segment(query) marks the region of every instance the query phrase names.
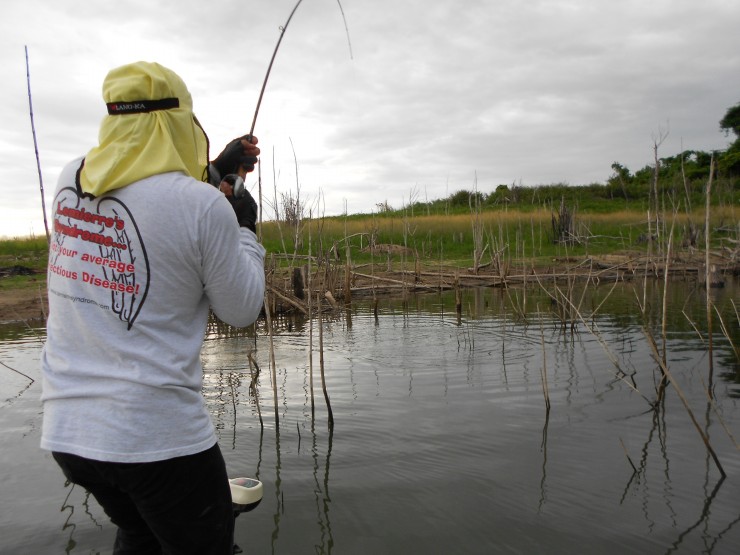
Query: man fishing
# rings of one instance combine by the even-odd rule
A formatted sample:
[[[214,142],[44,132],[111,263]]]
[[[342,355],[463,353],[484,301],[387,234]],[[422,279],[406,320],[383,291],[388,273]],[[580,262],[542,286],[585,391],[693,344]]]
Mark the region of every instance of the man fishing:
[[[210,165],[207,137],[194,115],[191,96],[179,75],[156,63],[138,62],[110,70],[103,83],[103,95],[108,111],[100,127],[98,146],[63,169],[55,193],[48,279],[49,309],[47,340],[42,357],[44,414],[41,447],[51,452],[67,479],[89,490],[118,528],[114,548],[115,554],[232,554],[234,518],[225,464],[202,393],[200,353],[210,309],[223,321],[234,326],[247,326],[257,319],[264,301],[264,250],[255,236],[256,205],[247,191],[248,202],[232,206],[217,187],[224,175],[252,172],[259,156],[256,137],[234,139]]]

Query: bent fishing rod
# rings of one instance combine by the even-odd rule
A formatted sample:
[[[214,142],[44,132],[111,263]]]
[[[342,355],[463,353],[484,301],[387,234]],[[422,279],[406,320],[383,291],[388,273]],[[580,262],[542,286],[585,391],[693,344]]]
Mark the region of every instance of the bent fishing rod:
[[[261,89],[252,121],[249,133],[245,137],[251,142],[254,132],[259,111],[271,71],[274,62],[279,48],[288,26],[297,9],[303,0],[298,0],[298,1],[293,8],[285,24],[280,27],[280,34],[268,66],[265,77],[263,81]]]
[[[280,27],[280,34],[269,63],[259,96],[249,132],[245,137],[250,140],[253,136],[259,111],[266,88],[267,83],[279,48],[288,26],[299,6],[303,0],[298,0],[291,12],[284,25]],[[352,48],[346,18],[340,0],[337,1],[343,20],[348,42],[350,57],[353,60]]]

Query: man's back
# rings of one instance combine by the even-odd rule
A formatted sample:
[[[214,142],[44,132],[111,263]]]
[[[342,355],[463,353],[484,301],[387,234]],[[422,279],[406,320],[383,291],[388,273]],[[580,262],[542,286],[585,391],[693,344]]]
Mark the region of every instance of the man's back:
[[[263,250],[248,230],[237,230],[234,212],[219,190],[176,171],[150,177],[98,198],[80,195],[74,183],[79,161],[69,165],[62,174],[53,205],[53,234],[49,268],[49,303],[48,340],[43,359],[45,416],[42,447],[102,460],[147,462],[199,452],[216,442],[212,426],[200,394],[201,372],[199,353],[210,304],[221,319],[239,326],[255,320],[261,307],[264,284]]]

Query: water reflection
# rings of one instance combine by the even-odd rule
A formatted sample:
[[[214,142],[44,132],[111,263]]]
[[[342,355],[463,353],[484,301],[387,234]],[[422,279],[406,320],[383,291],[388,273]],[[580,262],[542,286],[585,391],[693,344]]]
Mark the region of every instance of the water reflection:
[[[231,476],[255,476],[265,484],[265,498],[258,509],[237,519],[237,544],[252,553],[405,553],[414,552],[475,553],[582,552],[585,546],[598,553],[734,553],[740,544],[737,436],[740,424],[737,362],[729,339],[715,329],[715,379],[713,400],[707,400],[707,358],[703,300],[690,284],[673,294],[663,334],[661,289],[648,286],[644,314],[638,310],[644,290],[632,283],[597,287],[575,284],[568,294],[578,302],[580,317],[550,304],[551,296],[538,290],[479,289],[463,292],[457,313],[455,293],[362,303],[322,315],[325,373],[335,419],[333,427],[320,389],[317,320],[279,315],[273,319],[275,362],[274,378],[266,325],[236,330],[211,321],[202,355],[205,377],[203,390]],[[67,491],[60,515],[58,502],[49,511],[40,495],[29,488],[30,479],[0,482],[2,497],[33,499],[12,514],[3,511],[1,551],[86,553],[111,546],[113,530],[104,515],[78,491]],[[40,475],[45,491],[59,491],[64,478],[38,454],[39,385],[9,371],[3,373],[3,468],[19,476]],[[26,330],[0,346],[0,360],[37,380],[38,349]],[[719,311],[729,322],[737,287],[716,295]],[[676,383],[660,394],[662,348]],[[729,478],[723,480],[698,431],[708,438]],[[38,538],[17,531],[28,521],[45,523]],[[655,336],[659,354],[649,347],[645,327]],[[677,393],[684,392],[699,431]]]
[[[313,474],[315,489],[315,495],[317,522],[320,532],[319,542],[313,546],[316,553],[331,553],[334,543],[330,518],[330,509],[331,499],[329,491],[330,477],[330,465],[333,437],[333,424],[328,427],[327,449],[323,466],[320,470],[320,451],[318,447],[318,436],[313,421],[311,425],[312,445],[312,454],[314,463]]]

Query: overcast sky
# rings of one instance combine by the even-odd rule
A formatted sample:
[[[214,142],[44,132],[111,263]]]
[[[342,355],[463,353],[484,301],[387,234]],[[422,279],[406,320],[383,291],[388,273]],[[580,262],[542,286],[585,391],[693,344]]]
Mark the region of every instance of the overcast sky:
[[[740,1],[728,0],[341,0],[349,36],[337,0],[303,0],[286,32],[270,77],[255,131],[261,143],[263,189],[268,196],[297,191],[316,214],[371,212],[383,201],[398,209],[410,200],[440,199],[461,189],[491,192],[498,184],[605,183],[616,160],[634,171],[651,163],[653,140],[667,133],[658,154],[671,157],[684,149],[724,149],[732,139],[720,132],[718,122],[740,99]],[[30,120],[24,46],[28,46],[34,119],[48,210],[61,166],[96,145],[98,126],[105,112],[100,90],[105,74],[113,67],[138,60],[157,61],[182,75],[194,98],[195,113],[209,134],[213,157],[227,141],[248,131],[271,54],[296,0],[28,0],[3,3],[0,36],[3,76],[0,91],[0,237],[44,233],[37,165]]]

